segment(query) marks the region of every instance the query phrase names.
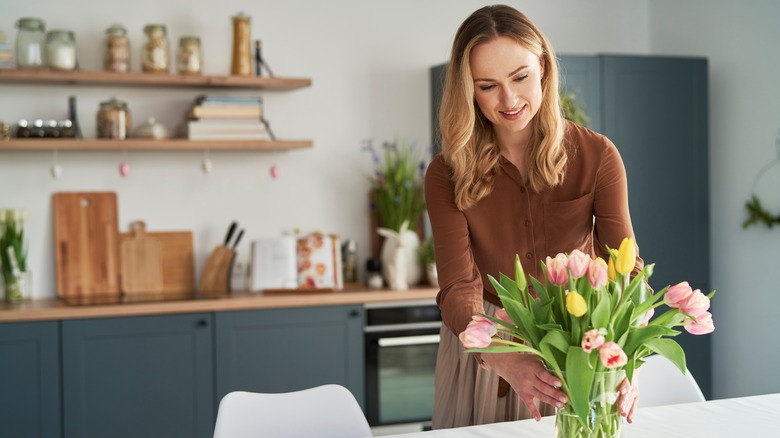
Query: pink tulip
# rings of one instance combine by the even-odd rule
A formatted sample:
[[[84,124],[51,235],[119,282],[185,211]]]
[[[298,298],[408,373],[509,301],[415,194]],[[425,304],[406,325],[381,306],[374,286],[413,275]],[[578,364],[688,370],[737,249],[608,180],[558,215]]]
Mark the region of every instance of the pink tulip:
[[[607,284],[608,277],[607,266],[606,262],[601,258],[597,258],[597,259],[590,261],[587,274],[590,285],[595,289],[599,289],[603,287]]]
[[[680,306],[681,311],[698,319],[710,309],[710,299],[697,288]]]
[[[508,315],[505,309],[503,308],[497,310],[495,316],[499,319],[512,325],[514,325],[514,323]]]
[[[600,334],[597,329],[591,329],[585,333],[582,339],[581,344],[582,349],[586,352],[590,352],[594,349],[599,348],[604,344],[605,340],[604,336]]]
[[[619,345],[613,342],[607,342],[600,347],[599,354],[602,364],[609,369],[624,366],[627,362],[627,357],[625,353]]]
[[[654,314],[654,308],[650,308],[645,314],[644,320],[643,321],[640,325],[640,327],[646,326],[647,325]]]
[[[571,273],[572,277],[577,279],[583,277],[586,273],[588,269],[589,264],[591,260],[589,256],[577,249],[575,249],[568,257],[568,268]]]
[[[459,336],[460,340],[466,348],[483,348],[488,346],[492,343],[492,338],[497,332],[495,325],[488,319],[479,315],[475,315],[464,331]]]
[[[560,286],[566,284],[568,281],[568,276],[567,269],[568,261],[565,254],[560,253],[554,258],[550,258],[549,255],[546,259],[547,275],[549,280],[553,285]]]
[[[670,307],[675,308],[679,308],[681,304],[685,302],[692,293],[692,289],[686,280],[676,285],[670,287],[667,291],[664,296],[664,302]]]
[[[701,316],[697,317],[697,322],[690,318],[686,318],[684,323],[685,330],[694,335],[700,335],[712,333],[715,329],[711,313],[705,311]]]

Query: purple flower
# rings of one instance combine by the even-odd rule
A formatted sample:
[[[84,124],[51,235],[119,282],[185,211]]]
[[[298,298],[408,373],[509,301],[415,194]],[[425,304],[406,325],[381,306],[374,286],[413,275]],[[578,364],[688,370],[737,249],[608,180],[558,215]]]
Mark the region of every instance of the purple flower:
[[[404,188],[408,190],[412,188],[412,184],[411,181],[407,180],[404,183]]]

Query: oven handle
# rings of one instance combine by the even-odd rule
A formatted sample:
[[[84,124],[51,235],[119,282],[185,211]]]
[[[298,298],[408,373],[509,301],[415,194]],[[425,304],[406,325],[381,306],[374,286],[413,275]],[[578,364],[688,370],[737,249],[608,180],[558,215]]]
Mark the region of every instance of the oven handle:
[[[438,344],[440,341],[440,335],[436,334],[437,335],[423,335],[417,336],[395,337],[382,338],[378,339],[378,345],[381,347],[389,347],[402,346],[417,345]]]
[[[367,326],[364,327],[364,333],[389,332],[425,329],[440,329],[441,325],[441,321],[434,321],[432,322],[406,323],[404,324],[391,324]]]

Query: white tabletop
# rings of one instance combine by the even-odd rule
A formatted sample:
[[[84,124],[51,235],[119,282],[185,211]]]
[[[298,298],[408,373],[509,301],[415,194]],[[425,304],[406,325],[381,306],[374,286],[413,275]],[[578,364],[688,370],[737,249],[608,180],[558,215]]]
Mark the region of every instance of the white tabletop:
[[[623,438],[693,437],[732,437],[743,438],[755,436],[780,436],[780,394],[765,395],[709,401],[705,402],[642,408],[638,410],[632,424],[625,423],[623,427]],[[398,438],[519,438],[554,437],[554,417],[544,417],[541,421],[527,420],[397,435],[391,435]]]

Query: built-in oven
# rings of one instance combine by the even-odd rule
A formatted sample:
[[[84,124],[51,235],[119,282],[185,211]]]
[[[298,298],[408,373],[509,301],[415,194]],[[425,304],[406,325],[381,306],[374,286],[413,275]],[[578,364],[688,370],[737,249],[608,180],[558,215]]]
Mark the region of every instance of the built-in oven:
[[[365,305],[365,321],[364,332],[366,363],[366,413],[369,423],[374,426],[409,423],[428,423],[432,418],[434,394],[434,374],[439,342],[439,332],[441,325],[441,314],[434,300],[421,300],[389,303],[370,303]]]

